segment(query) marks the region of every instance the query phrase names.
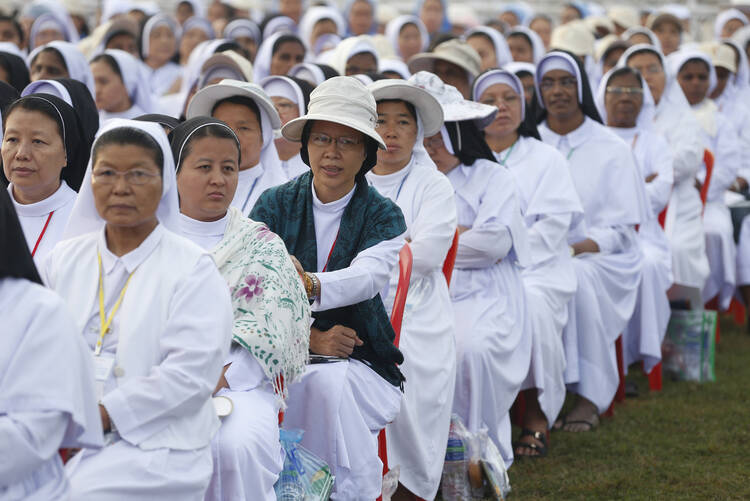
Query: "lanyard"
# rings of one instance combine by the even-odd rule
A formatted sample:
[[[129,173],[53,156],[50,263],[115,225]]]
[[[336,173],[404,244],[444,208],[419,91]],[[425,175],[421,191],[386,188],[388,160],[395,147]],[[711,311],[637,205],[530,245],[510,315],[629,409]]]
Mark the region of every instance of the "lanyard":
[[[634,149],[638,139],[638,133],[636,133],[632,141],[631,145],[631,149]]]
[[[394,202],[397,202],[404,184],[409,176],[411,172],[411,171],[405,175],[400,184],[398,188]]]
[[[501,161],[500,159],[500,164],[505,167],[506,165],[506,163],[514,148],[517,142],[517,139],[511,146],[508,151],[504,158]]]
[[[253,183],[249,192],[247,195],[245,200],[242,206],[242,212],[244,213],[247,204],[253,192],[260,177],[257,177],[253,182]]]
[[[569,152],[567,155],[566,159],[569,160],[570,160],[571,157],[576,148],[577,147],[573,147]]]
[[[334,249],[339,235],[339,233],[337,230],[337,234],[332,245],[330,250],[325,264],[323,268],[322,273],[327,271],[326,270],[329,262]]]
[[[50,212],[47,218],[42,230],[37,239],[33,249],[31,253],[32,258],[33,258],[44,236],[48,226],[53,214],[54,214],[54,210]]]
[[[101,255],[97,252],[99,275],[99,306],[100,328],[100,335],[95,346],[94,355],[98,356],[101,352],[103,340],[109,329],[114,317],[120,306],[135,270],[130,274],[123,288],[120,293],[118,298],[112,309],[108,318],[105,318],[104,293],[103,280],[103,275]]]

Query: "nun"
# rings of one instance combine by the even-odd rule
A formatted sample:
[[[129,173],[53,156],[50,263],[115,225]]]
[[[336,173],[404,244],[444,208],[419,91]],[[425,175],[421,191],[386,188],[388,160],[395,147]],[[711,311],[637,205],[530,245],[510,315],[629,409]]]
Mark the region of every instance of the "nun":
[[[449,33],[451,30],[451,24],[448,18],[447,5],[447,0],[418,0],[417,4],[415,8],[414,14],[418,16],[426,28],[431,39],[441,33]]]
[[[77,46],[68,42],[54,41],[33,50],[29,55],[27,59],[29,67],[31,81],[46,79],[69,78],[83,82],[94,97],[95,93],[94,79],[88,62]]]
[[[303,62],[295,65],[288,73],[287,76],[298,78],[307,82],[315,88],[326,80],[327,80],[336,76],[340,76],[337,71],[330,66],[325,64],[315,63],[305,63]]]
[[[309,8],[302,17],[300,23],[298,33],[303,42],[310,48],[315,47],[318,39],[322,36],[328,34],[333,34],[341,37],[345,36],[346,30],[346,22],[340,11],[336,8],[327,6],[317,6]]]
[[[408,62],[410,58],[418,53],[427,51],[430,39],[429,33],[419,17],[412,15],[401,15],[388,22],[385,31],[385,36],[390,42],[396,55],[404,62]]]
[[[507,35],[507,42],[513,61],[537,64],[547,51],[542,40],[537,33],[525,26],[514,26]]]
[[[648,217],[640,225],[637,231],[643,255],[642,264],[643,270],[634,312],[623,334],[623,353],[625,372],[632,363],[643,362],[643,370],[648,374],[661,360],[661,345],[666,333],[671,311],[667,293],[673,283],[671,250],[665,234],[659,223],[659,215],[667,206],[674,182],[673,157],[667,141],[662,134],[654,130],[653,119],[655,104],[645,81],[637,71],[627,66],[608,71],[602,79],[596,97],[596,104],[601,117],[607,127],[631,147],[642,177],[645,181],[648,206]]]
[[[377,3],[373,0],[347,0],[344,6],[343,11],[344,17],[347,23],[347,36],[374,35],[377,30],[376,13]]]
[[[207,117],[195,117],[177,127],[171,134],[171,144],[177,168],[177,183],[180,201],[180,226],[182,235],[210,252],[231,293],[234,318],[232,329],[233,343],[214,395],[232,400],[232,412],[222,420],[222,426],[212,442],[214,469],[206,500],[263,498],[274,499],[274,485],[283,466],[283,454],[279,442],[278,411],[283,408],[289,386],[304,372],[308,349],[310,317],[309,304],[301,281],[281,239],[269,231],[265,225],[248,219],[236,208],[230,206],[237,183],[240,160],[240,142],[232,129],[221,121]]]
[[[706,238],[706,252],[711,271],[702,292],[703,303],[708,302],[716,297],[720,310],[728,309],[736,284],[736,250],[730,213],[724,199],[726,191],[735,183],[741,163],[740,141],[732,120],[723,113],[709,96],[716,83],[715,69],[709,55],[693,49],[682,49],[669,58],[672,71],[684,93],[694,114],[701,126],[701,140],[714,155],[715,161],[709,187],[703,216]],[[697,177],[699,183],[705,182],[706,171],[702,170]]]
[[[628,29],[621,35],[621,39],[631,46],[642,44],[652,45],[660,49],[660,43],[658,37],[650,29],[640,26],[635,26]]]
[[[44,13],[36,18],[31,27],[29,34],[28,47],[34,49],[42,45],[55,41],[64,41],[74,43],[78,42],[79,38],[78,34],[70,18],[64,21],[57,16],[51,13]]]
[[[670,300],[688,300],[695,309],[702,305],[701,292],[710,272],[705,247],[705,236],[703,226],[703,208],[699,193],[695,186],[695,180],[703,161],[704,142],[701,138],[701,128],[676,78],[667,70],[665,57],[654,45],[635,45],[627,50],[620,59],[619,66],[628,66],[639,71],[647,85],[656,105],[652,122],[655,132],[662,134],[668,142],[673,159],[674,182],[667,206],[664,228],[672,253],[672,267],[674,287],[670,290]],[[647,125],[644,114],[644,125]]]
[[[307,82],[294,77],[276,76],[271,76],[260,82],[263,89],[272,101],[279,116],[282,126],[288,122],[305,114],[313,87]],[[289,141],[282,136],[274,140],[275,146],[285,174],[290,181],[309,170],[308,165],[303,162],[300,154],[301,146],[298,142]]]
[[[0,463],[0,489],[4,499],[32,499],[57,500],[70,499],[70,489],[58,449],[63,448],[96,448],[102,446],[102,432],[95,396],[93,371],[89,351],[77,331],[75,324],[64,303],[57,295],[43,286],[28,249],[10,197],[6,192],[0,192],[0,234],[3,244],[0,254],[0,307],[4,313],[0,355],[0,439],[5,460]]]
[[[216,37],[212,25],[207,19],[200,17],[191,17],[182,24],[182,30],[179,47],[179,63],[182,67],[186,66],[191,55],[198,45],[204,42],[212,40]]]
[[[156,107],[151,90],[148,76],[142,62],[126,52],[116,49],[109,49],[93,58],[90,64],[96,87],[95,99],[102,123],[111,118],[122,118],[129,119],[147,113],[156,112]]]
[[[529,265],[521,271],[529,319],[529,332],[524,333],[532,339],[531,360],[527,376],[521,387],[524,392],[526,407],[519,440],[514,445],[514,456],[546,456],[548,448],[546,433],[558,416],[565,398],[565,355],[562,342],[562,331],[568,320],[568,303],[575,293],[577,281],[567,242],[569,226],[581,220],[583,211],[566,159],[556,149],[542,142],[531,114],[527,109],[523,86],[519,78],[507,70],[491,70],[479,76],[473,87],[474,101],[497,107],[498,113],[492,123],[484,129],[484,137],[498,162],[511,173],[516,184],[521,210],[528,233]]]
[[[214,117],[224,122],[234,130],[240,140],[242,161],[239,167],[238,184],[231,205],[240,210],[243,215],[247,216],[262,193],[272,187],[283,184],[288,181],[274,144],[275,131],[281,127],[281,121],[273,103],[259,85],[227,79],[218,84],[210,85],[198,91],[189,103],[186,114],[187,118],[202,116]]]
[[[723,11],[718,14],[714,23],[714,39],[722,39],[729,38],[738,30],[746,26],[750,25],[750,22],[745,14],[741,11],[735,8],[731,8]]]
[[[368,35],[362,35],[348,38],[341,42],[337,47],[326,54],[327,57],[326,62],[332,66],[340,75],[350,76],[377,73],[379,57],[374,45],[372,37]]]
[[[310,352],[318,363],[309,365],[300,381],[289,386],[289,404],[284,417],[285,427],[307,429],[301,444],[326,461],[336,479],[332,499],[375,499],[381,494],[383,465],[378,457],[377,433],[396,418],[401,406],[403,375],[396,365],[404,362],[403,354],[392,344],[395,336],[381,299],[405,241],[403,235],[407,228],[400,208],[368,185],[364,174],[376,164],[378,148],[385,149],[385,145],[375,128],[377,112],[374,98],[361,82],[353,78],[335,77],[325,82],[313,91],[307,114],[286,124],[281,132],[287,139],[302,142],[302,157],[312,169],[293,181],[266,191],[259,199],[251,214],[252,219],[263,222],[283,239],[290,254],[294,256],[312,306],[314,321],[310,330]]]
[[[298,36],[288,32],[280,32],[272,35],[264,40],[258,48],[258,52],[254,61],[254,81],[259,82],[268,76],[275,75],[286,75],[293,66],[304,61],[307,50],[303,40]]]
[[[224,27],[223,34],[223,38],[235,41],[241,48],[246,58],[251,62],[255,59],[256,54],[261,41],[261,34],[258,25],[249,19],[239,18],[231,21]]]
[[[427,90],[441,103],[446,122],[437,134],[425,138],[424,146],[440,172],[446,175],[454,189],[458,223],[459,243],[450,290],[456,328],[457,372],[452,411],[459,415],[473,434],[486,427],[491,440],[498,446],[508,467],[513,461],[509,412],[529,368],[532,341],[529,335],[528,318],[520,268],[528,264],[529,252],[526,232],[512,175],[497,163],[479,131],[494,120],[498,108],[465,100],[455,87],[443,84],[437,76],[426,72],[419,72],[409,81]]]
[[[470,46],[474,48],[480,57],[482,72],[491,69],[500,68],[509,63],[513,60],[508,44],[500,32],[490,27],[480,26],[467,31],[463,37]]]
[[[453,313],[448,289],[442,268],[456,231],[457,221],[453,189],[447,178],[438,171],[423,146],[424,136],[431,137],[439,132],[443,122],[443,111],[438,101],[425,90],[405,81],[380,80],[368,86],[377,103],[377,130],[388,149],[378,151],[378,163],[365,175],[369,184],[400,207],[407,225],[406,237],[412,252],[413,262],[399,345],[405,359],[401,369],[407,381],[399,415],[386,429],[389,467],[400,466],[399,481],[403,488],[422,499],[434,499],[439,487],[450,425],[456,370],[456,356]],[[392,309],[399,277],[393,275],[388,293],[383,299],[387,312]]]
[[[232,315],[229,292],[210,255],[174,232],[180,231],[178,201],[174,164],[166,136],[158,124],[113,119],[102,127],[94,143],[89,165],[63,240],[48,257],[44,272],[45,283],[64,298],[75,322],[75,326],[93,355],[96,392],[106,447],[100,450],[85,448],[66,464],[72,499],[118,500],[139,498],[203,500],[212,472],[210,440],[220,426],[211,398],[229,349]]]
[[[530,116],[531,118],[531,113],[535,108],[536,97],[535,84],[536,65],[531,63],[525,63],[511,62],[504,66],[503,69],[509,71],[520,79],[524,92],[525,106],[530,112]]]
[[[70,105],[52,94],[41,93],[28,95],[14,102],[5,112],[3,119],[3,139],[1,152],[3,168],[3,178],[9,183],[7,189],[19,218],[29,250],[36,263],[41,266],[50,252],[61,239],[82,182],[93,136],[83,136],[76,110]]]
[[[181,30],[176,21],[171,17],[164,14],[158,14],[150,18],[143,27],[141,38],[141,56],[148,68],[151,91],[154,96],[161,96],[168,93],[180,78],[182,67],[174,61],[178,48]]]
[[[0,80],[14,87],[20,93],[30,81],[29,71],[23,58],[21,55],[5,51],[0,46]]]
[[[569,305],[569,318],[563,332],[566,361],[565,380],[569,391],[578,395],[574,407],[557,421],[555,427],[574,432],[592,431],[599,424],[599,415],[605,411],[613,399],[619,380],[615,351],[615,340],[619,337],[632,315],[641,278],[642,256],[634,227],[644,221],[647,211],[644,183],[629,147],[601,123],[582,64],[567,52],[554,51],[547,54],[538,65],[536,80],[538,103],[542,109],[539,130],[542,140],[562,153],[568,161],[575,186],[584,209],[584,220],[569,229],[568,240],[578,282],[576,293]]]
[[[544,51],[546,52],[550,45],[552,31],[553,29],[553,23],[551,18],[544,14],[536,14],[531,19],[528,25],[530,29],[534,31],[539,36],[543,43]]]

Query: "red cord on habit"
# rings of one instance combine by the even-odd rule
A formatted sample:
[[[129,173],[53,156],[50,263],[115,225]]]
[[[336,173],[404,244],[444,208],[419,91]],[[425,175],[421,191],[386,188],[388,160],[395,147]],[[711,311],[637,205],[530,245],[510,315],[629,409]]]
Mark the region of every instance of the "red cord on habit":
[[[329,262],[334,249],[336,244],[339,233],[337,231],[337,234],[330,250],[324,267],[322,271],[322,273],[327,271],[326,270]]]
[[[43,228],[39,236],[31,253],[31,254],[33,258],[41,241],[45,233],[50,221],[52,216],[55,212],[53,210],[48,216]]]

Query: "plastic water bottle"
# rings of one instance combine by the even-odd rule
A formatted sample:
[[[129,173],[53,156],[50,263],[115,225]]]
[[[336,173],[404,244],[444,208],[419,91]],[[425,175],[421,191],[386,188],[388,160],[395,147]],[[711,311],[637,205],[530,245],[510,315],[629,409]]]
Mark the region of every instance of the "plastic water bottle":
[[[281,473],[275,489],[278,501],[303,501],[305,493],[296,471],[284,469]]]
[[[468,456],[466,444],[461,436],[457,431],[457,425],[462,426],[453,418],[451,422],[444,465],[441,482],[441,487],[442,497],[444,501],[465,501],[471,499],[470,487],[468,477]]]

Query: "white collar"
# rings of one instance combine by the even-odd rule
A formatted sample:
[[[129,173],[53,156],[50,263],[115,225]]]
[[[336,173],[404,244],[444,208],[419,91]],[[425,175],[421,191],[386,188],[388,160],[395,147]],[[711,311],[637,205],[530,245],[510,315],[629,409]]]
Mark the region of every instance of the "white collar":
[[[314,187],[314,183],[311,183],[312,194],[313,198],[313,209],[330,213],[335,213],[342,212],[346,207],[352,198],[357,186],[355,180],[355,185],[344,197],[329,203],[323,203],[318,197]]]
[[[202,221],[194,219],[182,213],[180,215],[180,223],[182,234],[210,237],[223,237],[226,231],[229,219],[229,210],[222,218],[215,221]]]
[[[558,147],[562,138],[566,138],[568,145],[572,148],[576,148],[578,147],[587,141],[592,138],[591,131],[592,125],[595,121],[588,116],[584,116],[584,121],[579,127],[565,135],[560,135],[551,129],[546,121],[542,124],[549,134],[554,140],[554,146]]]
[[[128,273],[132,273],[141,263],[147,259],[152,252],[159,244],[165,232],[165,230],[161,224],[157,224],[155,228],[137,248],[120,257],[116,256],[108,249],[105,236],[106,226],[100,231],[98,242],[98,247],[102,260],[102,266],[105,273],[110,273],[119,260],[122,262]]]
[[[45,216],[51,212],[59,209],[69,203],[76,198],[77,193],[68,186],[64,179],[57,190],[50,196],[38,202],[27,204],[21,204],[17,202],[13,194],[12,183],[8,185],[7,189],[18,215],[22,217],[32,217]]]
[[[241,170],[238,173],[238,175],[240,182],[248,182],[260,177],[264,171],[263,164],[260,162],[254,166],[247,169]]]

